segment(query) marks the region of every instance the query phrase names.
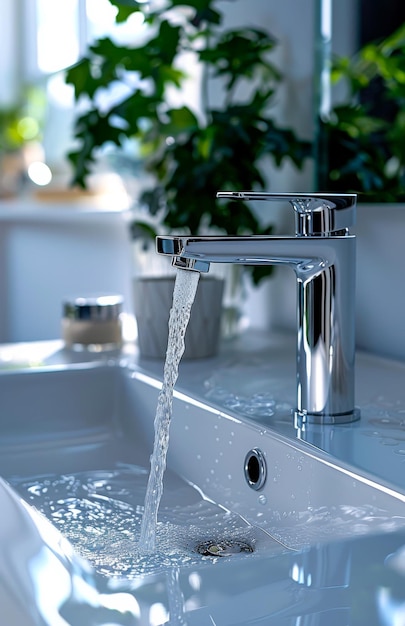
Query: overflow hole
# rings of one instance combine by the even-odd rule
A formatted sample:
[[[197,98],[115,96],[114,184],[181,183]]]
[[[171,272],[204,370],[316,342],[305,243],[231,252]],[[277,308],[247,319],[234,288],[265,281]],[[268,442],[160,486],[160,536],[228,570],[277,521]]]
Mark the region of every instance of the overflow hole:
[[[257,447],[248,452],[245,458],[244,470],[246,481],[251,488],[255,490],[260,490],[264,485],[266,480],[267,470],[264,454]]]

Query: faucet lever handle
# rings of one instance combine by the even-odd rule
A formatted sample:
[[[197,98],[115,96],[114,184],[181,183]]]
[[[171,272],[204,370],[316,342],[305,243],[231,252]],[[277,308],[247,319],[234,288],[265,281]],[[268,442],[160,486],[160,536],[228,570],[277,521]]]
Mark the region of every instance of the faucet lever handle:
[[[292,205],[295,211],[295,227],[297,236],[329,236],[347,234],[348,228],[355,224],[356,204],[357,194],[309,193],[300,193],[294,194],[245,191],[219,191],[216,197],[237,200],[244,200],[277,201],[286,200]]]

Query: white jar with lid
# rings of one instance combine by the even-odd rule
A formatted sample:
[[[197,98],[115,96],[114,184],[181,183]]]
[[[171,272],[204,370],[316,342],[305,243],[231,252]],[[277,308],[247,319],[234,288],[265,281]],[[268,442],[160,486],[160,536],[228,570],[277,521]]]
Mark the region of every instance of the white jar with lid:
[[[122,346],[122,312],[123,298],[119,295],[93,295],[89,296],[79,296],[65,299],[63,303],[62,336],[66,347],[76,350],[87,350],[97,352],[118,349]]]

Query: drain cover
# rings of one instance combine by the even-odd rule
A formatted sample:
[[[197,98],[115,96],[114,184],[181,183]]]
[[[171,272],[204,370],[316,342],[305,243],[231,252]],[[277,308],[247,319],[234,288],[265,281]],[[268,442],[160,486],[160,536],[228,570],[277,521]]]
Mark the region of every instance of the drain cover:
[[[243,541],[237,540],[223,540],[219,541],[205,541],[197,545],[196,550],[198,553],[204,556],[219,557],[226,557],[242,553],[251,553],[255,550],[251,545]]]

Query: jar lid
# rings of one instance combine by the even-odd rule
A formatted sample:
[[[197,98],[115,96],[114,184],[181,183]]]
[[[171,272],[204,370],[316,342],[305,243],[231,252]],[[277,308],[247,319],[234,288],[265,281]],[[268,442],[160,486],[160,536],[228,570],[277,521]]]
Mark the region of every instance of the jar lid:
[[[87,321],[101,321],[114,320],[118,319],[122,311],[123,298],[119,295],[94,295],[90,296],[79,296],[71,298],[66,298],[63,304],[63,316],[69,319]]]

